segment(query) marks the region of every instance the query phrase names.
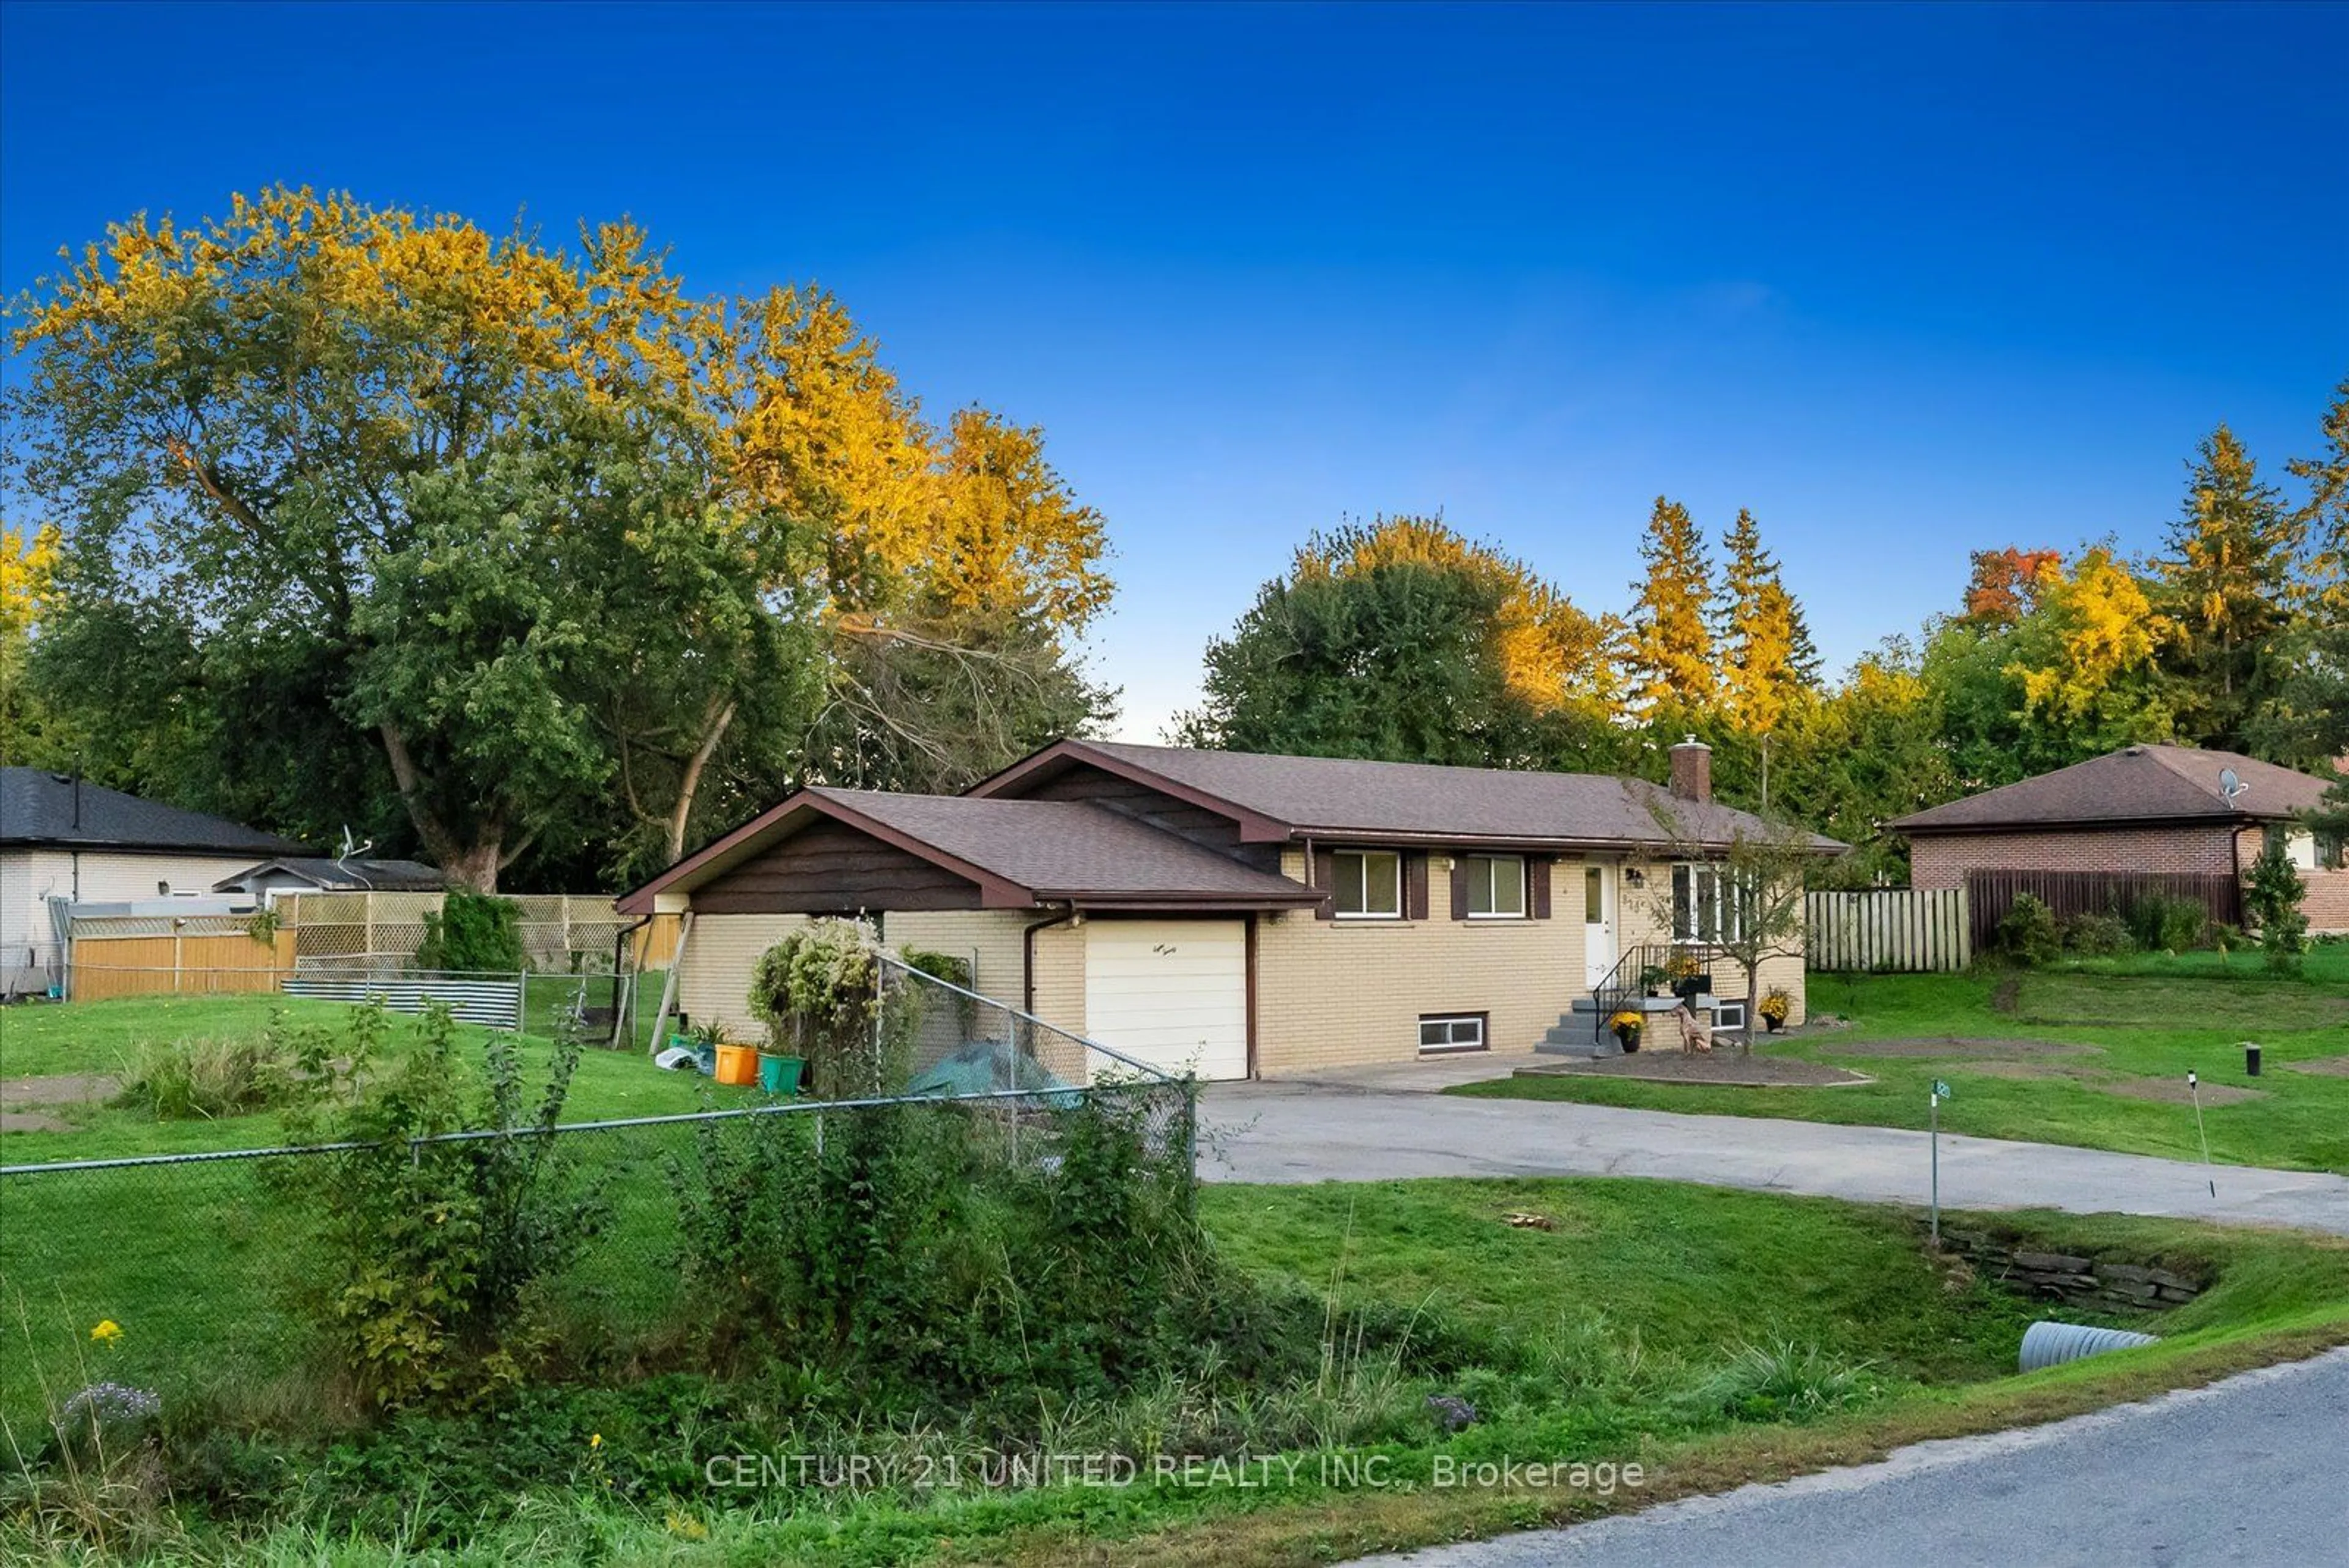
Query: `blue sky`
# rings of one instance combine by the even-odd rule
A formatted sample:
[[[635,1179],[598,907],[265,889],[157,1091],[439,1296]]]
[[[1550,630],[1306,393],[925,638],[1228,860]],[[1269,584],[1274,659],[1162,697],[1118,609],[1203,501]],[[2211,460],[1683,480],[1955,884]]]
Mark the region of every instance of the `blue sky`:
[[[2114,536],[2147,548],[2178,508],[2185,457],[2222,418],[2271,466],[2312,448],[2328,389],[2349,370],[2349,200],[2340,84],[2349,78],[2349,6],[2168,6],[838,7],[8,5],[0,14],[0,275],[12,292],[127,213],[219,211],[230,192],[283,180],[569,234],[578,219],[633,213],[700,291],[812,278],[838,291],[936,413],[975,400],[1047,429],[1057,465],[1110,519],[1122,594],[1092,641],[1097,670],[1125,689],[1126,734],[1148,739],[1195,694],[1200,656],[1309,529],[1381,511],[1433,511],[1526,557],[1590,608],[1622,607],[1650,501],[1670,493],[1716,531],[1750,504],[1837,664],[1955,600],[1970,548]]]

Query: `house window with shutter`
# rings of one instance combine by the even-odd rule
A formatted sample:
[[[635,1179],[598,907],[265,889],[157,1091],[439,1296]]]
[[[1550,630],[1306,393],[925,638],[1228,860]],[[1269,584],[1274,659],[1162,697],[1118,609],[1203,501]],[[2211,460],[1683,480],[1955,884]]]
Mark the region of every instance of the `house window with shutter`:
[[[1402,857],[1395,851],[1339,850],[1332,856],[1332,888],[1334,914],[1340,919],[1400,919],[1402,915]]]
[[[1466,881],[1466,910],[1470,919],[1523,919],[1526,912],[1526,859],[1519,856],[1471,855],[1464,857],[1460,864]]]

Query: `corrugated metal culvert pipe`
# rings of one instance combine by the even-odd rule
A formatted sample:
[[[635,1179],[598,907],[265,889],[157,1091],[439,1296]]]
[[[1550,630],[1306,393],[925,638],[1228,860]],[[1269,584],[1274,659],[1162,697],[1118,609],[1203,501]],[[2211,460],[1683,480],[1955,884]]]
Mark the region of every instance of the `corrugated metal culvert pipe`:
[[[2030,1324],[2022,1341],[2019,1369],[2026,1373],[2104,1353],[2157,1344],[2158,1337],[2136,1332],[2043,1320]]]

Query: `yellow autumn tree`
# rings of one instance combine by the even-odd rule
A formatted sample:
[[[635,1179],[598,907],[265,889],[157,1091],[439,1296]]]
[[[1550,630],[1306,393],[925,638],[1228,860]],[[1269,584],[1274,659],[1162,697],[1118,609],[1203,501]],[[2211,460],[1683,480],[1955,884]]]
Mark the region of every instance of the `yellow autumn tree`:
[[[31,637],[52,590],[58,556],[59,535],[54,526],[45,525],[27,531],[0,526],[0,766],[23,762],[25,744],[39,720],[24,685]]]
[[[2086,549],[2068,569],[2056,561],[2040,565],[2036,577],[2037,607],[2018,630],[2017,657],[2004,667],[2021,683],[2027,715],[2047,723],[2091,732],[2084,744],[2095,745],[2116,733],[2138,739],[2164,739],[2169,726],[2168,709],[2162,698],[2157,657],[2176,628],[2168,618],[2156,612],[2146,585],[2106,547]]]

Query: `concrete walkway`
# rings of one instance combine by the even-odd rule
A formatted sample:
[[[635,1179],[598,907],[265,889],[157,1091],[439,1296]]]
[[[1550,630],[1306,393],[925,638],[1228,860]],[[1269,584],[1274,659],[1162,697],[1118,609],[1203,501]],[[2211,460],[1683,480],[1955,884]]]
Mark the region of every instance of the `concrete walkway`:
[[[1353,1568],[1870,1568],[1907,1562],[1957,1568],[2005,1568],[2009,1565],[2234,1564],[2290,1568],[2349,1560],[2349,1494],[2340,1481],[2341,1436],[2349,1420],[2349,1350],[2048,1425],[1982,1437],[1916,1444],[1878,1461],[1579,1525],[1361,1561]]]
[[[1928,1134],[1909,1130],[1629,1109],[1565,1102],[1466,1098],[1433,1093],[1446,1085],[1506,1075],[1513,1060],[1491,1057],[1326,1073],[1310,1079],[1211,1085],[1203,1096],[1201,1175],[1210,1180],[1280,1183],[1428,1177],[1599,1175],[1643,1177],[1922,1206],[1929,1189]],[[1945,1209],[2045,1208],[2310,1228],[2349,1236],[2349,1178],[2194,1163],[2072,1147],[1944,1135],[1940,1141],[1940,1197]]]

